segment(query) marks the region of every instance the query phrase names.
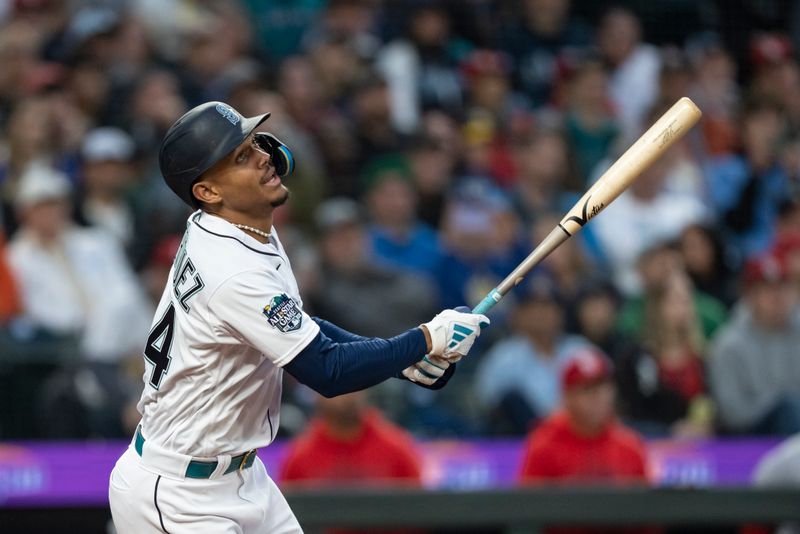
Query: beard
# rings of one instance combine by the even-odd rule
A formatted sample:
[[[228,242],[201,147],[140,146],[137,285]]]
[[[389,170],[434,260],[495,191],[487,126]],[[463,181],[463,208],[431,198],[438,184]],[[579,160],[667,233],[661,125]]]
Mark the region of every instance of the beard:
[[[290,197],[290,190],[282,185],[282,193],[280,197],[275,199],[271,201],[270,205],[274,208],[281,206],[287,202]]]

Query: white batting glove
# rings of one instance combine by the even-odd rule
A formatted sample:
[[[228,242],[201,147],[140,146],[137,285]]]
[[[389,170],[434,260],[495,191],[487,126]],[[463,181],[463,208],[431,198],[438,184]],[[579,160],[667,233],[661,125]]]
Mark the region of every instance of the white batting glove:
[[[484,315],[452,310],[444,310],[427,323],[422,324],[430,334],[432,348],[428,355],[441,357],[451,363],[456,362],[468,353],[480,333],[481,328],[489,325],[491,321]]]
[[[446,370],[450,367],[450,362],[437,356],[427,355],[421,360],[413,365],[408,367],[401,372],[409,380],[427,386],[431,386],[436,382],[444,375]]]

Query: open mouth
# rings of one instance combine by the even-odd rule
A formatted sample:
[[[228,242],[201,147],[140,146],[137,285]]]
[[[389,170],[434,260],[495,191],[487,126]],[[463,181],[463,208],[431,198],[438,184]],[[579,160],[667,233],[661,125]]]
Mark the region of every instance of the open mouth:
[[[261,179],[261,185],[278,185],[282,182],[275,170],[273,166],[268,173]]]

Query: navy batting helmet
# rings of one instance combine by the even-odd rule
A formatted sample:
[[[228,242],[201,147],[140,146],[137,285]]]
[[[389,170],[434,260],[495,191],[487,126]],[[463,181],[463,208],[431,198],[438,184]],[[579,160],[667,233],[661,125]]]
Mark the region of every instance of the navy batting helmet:
[[[245,118],[229,105],[221,102],[207,102],[192,109],[177,120],[168,130],[161,144],[159,155],[160,170],[167,184],[183,201],[195,208],[197,204],[191,190],[194,183],[206,171],[229,154],[251,134],[253,130],[269,117],[270,112],[255,117]],[[278,175],[285,176],[293,170],[293,159],[290,150],[273,136],[269,134],[269,138],[259,139],[259,146],[265,148],[270,153]]]

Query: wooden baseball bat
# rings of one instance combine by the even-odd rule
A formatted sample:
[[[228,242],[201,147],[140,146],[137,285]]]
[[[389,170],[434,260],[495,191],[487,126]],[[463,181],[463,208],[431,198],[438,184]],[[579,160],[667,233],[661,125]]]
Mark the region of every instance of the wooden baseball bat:
[[[683,97],[659,118],[589,189],[542,242],[496,287],[473,309],[473,313],[485,313],[490,309],[512,288],[519,284],[527,274],[556,248],[582,228],[588,222],[612,202],[650,165],[697,123],[702,114],[699,109],[688,97]]]

